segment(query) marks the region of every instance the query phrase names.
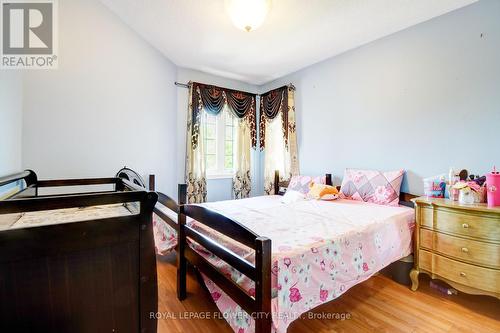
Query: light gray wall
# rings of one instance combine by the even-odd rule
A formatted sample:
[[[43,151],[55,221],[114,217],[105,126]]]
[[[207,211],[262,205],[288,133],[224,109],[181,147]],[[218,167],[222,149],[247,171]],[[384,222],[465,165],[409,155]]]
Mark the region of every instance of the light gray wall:
[[[22,74],[17,71],[10,71],[4,70],[0,72],[0,176],[4,176],[8,174],[21,171],[21,166],[22,114]]]
[[[500,165],[500,0],[482,0],[477,3],[423,23],[312,66],[261,87],[262,92],[291,82],[297,87],[296,100],[300,166],[302,174],[318,174],[332,172],[338,184],[346,167],[390,170],[404,168],[408,173],[402,189],[415,193],[423,193],[422,178],[448,172],[449,167],[466,168],[475,174],[488,172],[494,164]]]
[[[186,135],[188,98],[188,89],[184,88],[177,88],[177,148],[177,179],[179,183],[184,183],[185,169]],[[258,92],[257,86],[193,70],[182,68],[177,69],[177,82],[185,83],[192,81],[215,85],[228,88],[250,92]],[[232,198],[232,179],[228,178],[224,179],[208,179],[207,184],[207,201],[213,201],[228,200]],[[259,156],[255,150],[251,155],[253,168],[251,173],[253,181],[252,188],[252,195],[257,194],[258,176]]]
[[[176,192],[176,167],[172,157],[176,155],[176,94],[173,82],[176,77],[176,67],[135,33],[99,1],[64,0],[59,2],[59,69],[50,71],[43,70],[26,72],[24,80],[23,163],[23,167],[35,169],[41,178],[92,177],[109,177],[125,165],[145,175],[152,173],[157,175],[158,189],[170,194]]]
[[[450,166],[467,168],[476,174],[488,171],[493,163],[499,164],[500,80],[500,1],[485,0],[366,45],[260,87],[199,72],[176,67],[139,37],[98,1],[65,0],[60,2],[60,67],[57,71],[26,71],[22,90],[20,75],[1,72],[0,84],[15,92],[0,91],[3,117],[6,103],[20,110],[22,93],[24,117],[11,111],[8,119],[13,125],[2,131],[2,138],[19,137],[8,145],[2,144],[2,168],[12,170],[21,168],[20,146],[22,141],[22,167],[36,169],[42,178],[108,176],[125,164],[144,174],[156,173],[160,190],[175,196],[177,183],[183,182],[185,153],[187,90],[173,86],[173,81],[187,82],[191,80],[259,93],[292,81],[297,87],[296,97],[300,165],[303,174],[334,173],[336,182],[340,182],[345,167],[388,169],[405,168],[409,173],[403,188],[417,194],[422,192],[421,178],[447,171]],[[231,198],[231,179],[208,181],[208,196],[211,201]],[[254,195],[262,193],[261,156],[257,151],[254,155]],[[22,140],[19,124],[23,123]]]

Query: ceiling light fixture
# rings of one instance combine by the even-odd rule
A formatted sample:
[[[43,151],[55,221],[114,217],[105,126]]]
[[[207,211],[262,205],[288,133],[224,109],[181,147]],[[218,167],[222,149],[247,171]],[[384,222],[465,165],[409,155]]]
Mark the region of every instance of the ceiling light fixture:
[[[264,21],[270,8],[271,0],[226,0],[226,10],[230,17],[234,25],[238,28],[249,32],[257,29]]]

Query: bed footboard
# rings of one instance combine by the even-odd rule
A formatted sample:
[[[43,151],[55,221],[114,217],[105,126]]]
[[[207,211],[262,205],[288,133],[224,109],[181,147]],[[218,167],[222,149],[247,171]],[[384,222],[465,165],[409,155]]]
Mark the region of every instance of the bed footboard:
[[[181,205],[179,210],[178,223],[179,223],[177,261],[177,295],[180,300],[186,299],[186,271],[188,261],[223,290],[249,314],[255,319],[255,333],[266,333],[271,332],[271,239],[261,237],[237,222],[206,208],[195,205]],[[237,284],[223,274],[206,259],[191,248],[187,242],[188,238],[196,242],[255,282],[255,297],[251,296]],[[210,238],[186,224],[186,217],[190,217],[198,222],[207,226],[255,250],[255,264],[251,263]],[[179,186],[179,197],[184,198],[185,187]]]

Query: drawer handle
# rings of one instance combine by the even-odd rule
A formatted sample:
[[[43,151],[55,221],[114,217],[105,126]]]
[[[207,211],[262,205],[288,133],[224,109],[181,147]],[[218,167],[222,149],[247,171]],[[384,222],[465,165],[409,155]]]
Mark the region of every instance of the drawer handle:
[[[461,250],[462,252],[467,253],[469,252],[468,248],[464,247],[462,247]]]
[[[460,272],[460,276],[462,277],[466,277],[466,273],[464,272]]]
[[[468,229],[469,227],[470,226],[466,223],[463,223],[462,226],[464,229]]]

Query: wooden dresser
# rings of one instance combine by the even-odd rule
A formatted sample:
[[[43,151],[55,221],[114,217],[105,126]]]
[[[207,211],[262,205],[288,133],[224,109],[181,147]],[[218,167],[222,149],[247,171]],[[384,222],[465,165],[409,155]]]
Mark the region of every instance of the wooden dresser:
[[[453,287],[465,293],[489,295],[500,298],[500,207],[494,207],[490,208],[485,204],[462,205],[455,201],[443,199],[420,197],[414,199],[416,216],[415,241],[415,265],[410,274],[413,292],[418,288],[418,274],[423,273],[446,282]]]

